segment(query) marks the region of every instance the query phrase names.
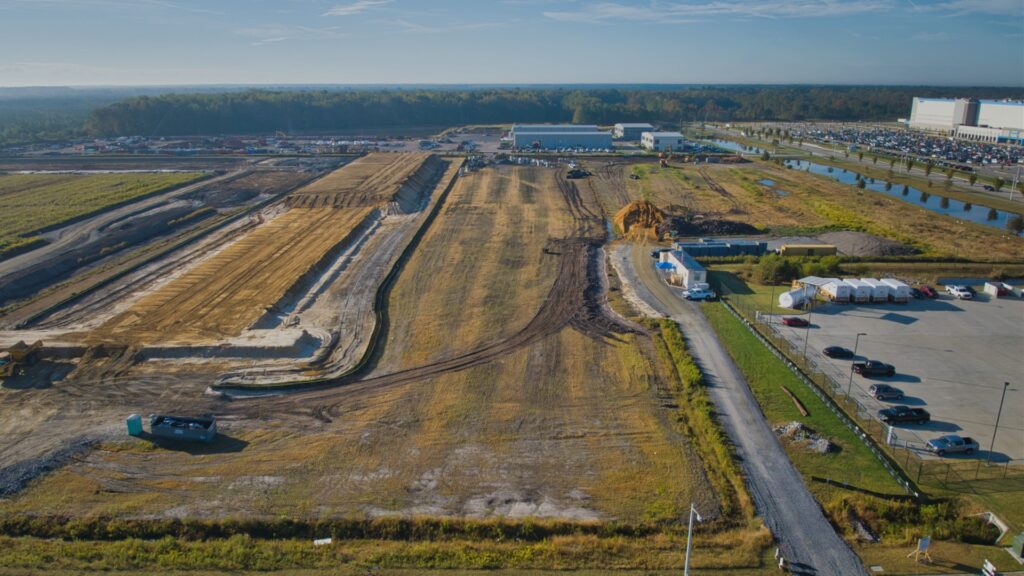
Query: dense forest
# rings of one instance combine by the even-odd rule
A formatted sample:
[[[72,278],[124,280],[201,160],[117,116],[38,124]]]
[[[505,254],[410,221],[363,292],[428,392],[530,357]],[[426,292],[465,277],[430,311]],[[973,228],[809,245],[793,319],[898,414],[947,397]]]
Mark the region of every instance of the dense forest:
[[[624,87],[528,87],[321,89],[260,89],[138,95],[94,106],[87,115],[78,107],[47,110],[37,107],[15,124],[4,125],[0,113],[0,141],[43,139],[64,136],[172,135],[269,133],[275,131],[317,133],[361,128],[556,121],[606,124],[631,121],[678,122],[699,120],[720,121],[770,120],[892,120],[909,115],[912,96],[997,98],[1020,97],[1019,90],[1010,88],[972,88],[837,86],[748,86]]]

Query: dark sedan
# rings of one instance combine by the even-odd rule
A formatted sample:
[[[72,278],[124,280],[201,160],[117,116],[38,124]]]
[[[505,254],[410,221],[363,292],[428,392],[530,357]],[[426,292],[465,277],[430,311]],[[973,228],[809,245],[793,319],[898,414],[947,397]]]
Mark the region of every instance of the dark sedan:
[[[853,358],[854,354],[852,350],[837,346],[830,346],[823,349],[822,353],[829,358],[846,359]]]
[[[782,323],[787,326],[796,327],[805,327],[809,326],[809,322],[806,319],[798,317],[785,317],[782,319]]]

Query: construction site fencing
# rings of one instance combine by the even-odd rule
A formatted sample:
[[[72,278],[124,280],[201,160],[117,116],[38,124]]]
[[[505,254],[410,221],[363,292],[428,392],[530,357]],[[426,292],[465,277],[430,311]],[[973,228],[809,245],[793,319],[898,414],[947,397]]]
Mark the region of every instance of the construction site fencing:
[[[828,408],[859,437],[900,485],[910,494],[917,496],[922,485],[940,486],[952,490],[964,489],[972,490],[976,481],[1003,481],[1015,484],[1024,482],[1024,466],[1021,461],[1003,457],[998,461],[989,461],[984,452],[973,458],[942,458],[927,450],[926,440],[914,431],[903,428],[893,429],[876,417],[877,409],[870,407],[857,397],[858,388],[850,384],[850,374],[827,361],[821,353],[808,347],[806,341],[794,343],[779,333],[779,319],[754,304],[754,299],[734,294],[724,282],[716,282],[714,287],[720,294],[723,305],[739,319],[825,403]]]

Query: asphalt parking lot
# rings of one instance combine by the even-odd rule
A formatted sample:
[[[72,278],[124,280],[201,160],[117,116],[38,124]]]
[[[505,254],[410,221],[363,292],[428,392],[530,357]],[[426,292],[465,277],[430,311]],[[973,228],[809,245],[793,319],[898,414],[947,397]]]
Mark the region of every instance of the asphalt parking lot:
[[[975,457],[987,458],[1004,383],[1009,382],[992,457],[992,461],[1024,460],[1024,300],[1015,298],[994,299],[982,294],[977,300],[960,301],[943,294],[936,300],[912,300],[906,304],[839,305],[825,304],[815,307],[810,316],[810,329],[783,326],[777,320],[772,326],[801,351],[807,337],[808,357],[846,387],[849,377],[850,361],[826,358],[820,351],[827,346],[842,346],[853,350],[857,332],[864,333],[857,348],[857,360],[872,359],[895,365],[896,377],[875,379],[853,375],[853,395],[873,413],[896,402],[877,402],[867,394],[872,383],[887,383],[903,390],[905,397],[901,404],[924,407],[931,413],[932,421],[926,425],[900,425],[897,434],[900,441],[921,442],[945,434],[969,436],[978,441],[982,449]]]

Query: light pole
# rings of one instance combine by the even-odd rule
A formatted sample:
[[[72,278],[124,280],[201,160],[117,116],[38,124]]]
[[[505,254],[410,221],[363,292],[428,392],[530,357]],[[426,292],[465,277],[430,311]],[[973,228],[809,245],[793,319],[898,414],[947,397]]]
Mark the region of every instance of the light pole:
[[[771,326],[772,324],[772,319],[774,307],[775,282],[772,283],[772,288],[770,302],[770,308],[768,321],[768,325]]]
[[[995,441],[999,423],[1001,416],[1001,412],[1005,398],[1006,392],[1010,382],[1004,382],[1004,387],[1002,391],[1001,401],[1000,402],[991,442],[989,451],[987,456],[986,463],[990,463]]]
[[[703,521],[700,515],[696,510],[692,502],[691,501],[687,538],[687,544],[684,568],[684,576],[689,576],[689,564],[691,549],[691,540],[694,518],[699,522]]]
[[[805,341],[803,351],[803,357],[806,365],[807,348],[809,337],[809,332],[812,320],[813,310],[813,295],[808,301],[808,317],[807,324],[805,332]]]
[[[853,361],[856,361],[857,350],[859,343],[859,337],[861,336],[868,335],[865,333],[857,333],[855,340],[855,347],[853,353]],[[854,375],[852,364],[851,362],[849,382],[847,396],[849,397],[852,391],[853,373]]]

